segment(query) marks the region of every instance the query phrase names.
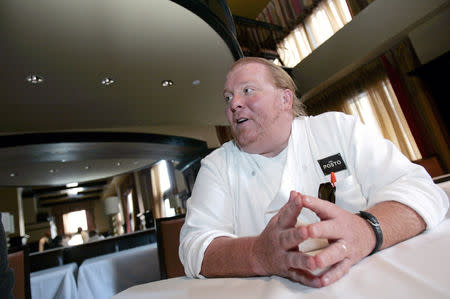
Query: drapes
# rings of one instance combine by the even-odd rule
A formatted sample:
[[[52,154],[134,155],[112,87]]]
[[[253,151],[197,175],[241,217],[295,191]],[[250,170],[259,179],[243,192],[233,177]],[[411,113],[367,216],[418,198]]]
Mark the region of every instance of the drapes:
[[[354,72],[340,80],[316,96],[307,99],[306,104],[310,114],[318,114],[329,110],[340,111],[359,116],[363,122],[375,129],[379,129],[380,133],[386,138],[392,141],[401,151],[405,155],[411,160],[416,160],[421,158],[420,152],[416,144],[403,112],[387,77],[382,60],[378,58]]]

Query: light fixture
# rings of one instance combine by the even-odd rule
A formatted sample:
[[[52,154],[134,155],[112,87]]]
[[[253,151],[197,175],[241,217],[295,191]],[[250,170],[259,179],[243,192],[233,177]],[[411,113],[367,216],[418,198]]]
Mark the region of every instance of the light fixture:
[[[55,173],[57,171],[54,169],[50,169],[49,172],[51,173]]]
[[[29,83],[36,84],[42,83],[44,80],[45,79],[41,76],[33,74],[32,74],[28,76],[27,75],[26,79]]]
[[[200,80],[196,79],[198,80],[195,80],[191,83],[195,86],[196,86],[200,84]]]
[[[117,166],[121,166],[121,162],[117,162],[116,164]]]
[[[163,80],[161,83],[162,86],[164,87],[168,87],[173,86],[174,82],[171,80]]]
[[[74,183],[70,183],[66,184],[66,187],[69,188],[77,187],[78,185],[78,183],[76,182],[72,182]]]
[[[70,189],[67,190],[67,194],[73,196],[77,195],[79,192],[83,191],[83,188],[81,187],[78,187]]]
[[[88,170],[90,168],[87,164],[84,168],[84,169]]]
[[[13,172],[11,174],[10,172],[10,177],[14,177],[18,175],[17,174]]]
[[[114,83],[114,80],[111,78],[105,77],[107,78],[102,79],[101,83],[106,86],[108,86]]]

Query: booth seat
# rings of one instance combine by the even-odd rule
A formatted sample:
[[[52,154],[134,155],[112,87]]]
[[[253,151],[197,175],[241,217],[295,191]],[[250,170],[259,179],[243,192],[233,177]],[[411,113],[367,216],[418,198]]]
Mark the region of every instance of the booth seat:
[[[155,281],[160,279],[157,243],[152,244],[118,252],[87,259],[82,263],[79,269],[77,281],[79,298],[88,299],[107,299],[116,294],[134,285]]]

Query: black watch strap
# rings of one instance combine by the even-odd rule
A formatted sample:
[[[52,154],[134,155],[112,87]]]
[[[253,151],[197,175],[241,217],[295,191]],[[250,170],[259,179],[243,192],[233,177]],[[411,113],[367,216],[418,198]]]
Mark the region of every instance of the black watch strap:
[[[360,211],[357,215],[358,215],[367,221],[372,228],[375,234],[376,240],[375,248],[373,250],[369,255],[373,254],[379,250],[383,242],[383,234],[379,223],[375,216],[369,213],[364,211]]]

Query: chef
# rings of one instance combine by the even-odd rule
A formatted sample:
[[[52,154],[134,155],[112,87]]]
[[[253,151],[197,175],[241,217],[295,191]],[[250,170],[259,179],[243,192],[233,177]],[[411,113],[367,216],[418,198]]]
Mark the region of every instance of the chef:
[[[367,128],[356,118],[342,113],[330,112],[316,116],[306,116],[302,104],[295,96],[296,86],[285,70],[264,59],[248,57],[238,60],[231,68],[226,78],[224,93],[226,107],[225,111],[234,139],[213,152],[203,160],[190,198],[187,202],[187,215],[181,232],[179,254],[187,275],[193,277],[238,277],[278,275],[312,287],[323,287],[338,280],[363,258],[434,227],[442,221],[449,205],[446,195],[432,180],[424,168],[410,162],[393,144]],[[319,185],[330,183],[332,175],[333,179],[331,190],[335,198],[335,203],[317,198]]]

